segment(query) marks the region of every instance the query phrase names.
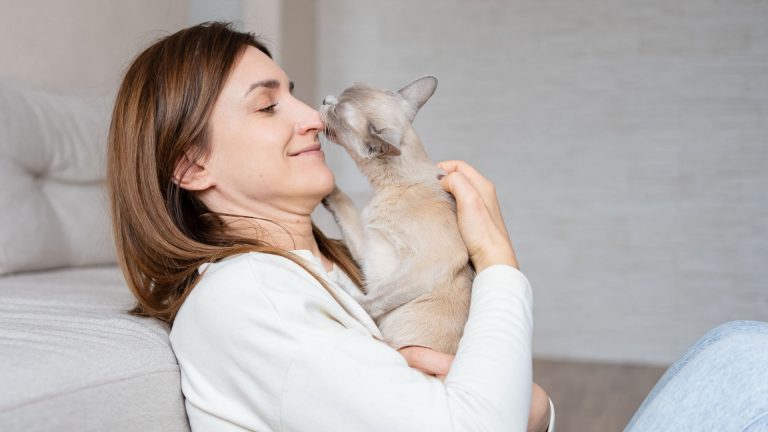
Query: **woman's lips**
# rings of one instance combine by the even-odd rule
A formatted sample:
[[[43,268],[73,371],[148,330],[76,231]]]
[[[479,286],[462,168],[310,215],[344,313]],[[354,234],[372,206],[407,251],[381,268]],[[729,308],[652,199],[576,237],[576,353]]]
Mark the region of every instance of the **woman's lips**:
[[[318,150],[310,150],[302,152],[294,156],[316,155],[321,154],[323,154],[322,150],[320,149],[316,149]]]
[[[290,154],[289,156],[293,157],[294,156],[307,155],[316,154],[320,154],[322,153],[321,146],[317,144],[295,153]]]

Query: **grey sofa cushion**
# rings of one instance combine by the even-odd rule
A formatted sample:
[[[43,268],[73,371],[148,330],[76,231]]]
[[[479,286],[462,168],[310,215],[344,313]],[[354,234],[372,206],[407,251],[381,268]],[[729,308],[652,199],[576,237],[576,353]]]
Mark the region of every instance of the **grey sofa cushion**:
[[[189,431],[180,384],[179,369],[168,340],[168,327],[157,320],[129,316],[121,311],[130,307],[133,299],[117,266],[75,268],[22,274],[0,277],[0,431]]]
[[[0,196],[0,274],[76,266],[115,264],[114,243],[109,230],[110,225],[104,184],[106,165],[106,140],[112,101],[60,94],[0,79]]]

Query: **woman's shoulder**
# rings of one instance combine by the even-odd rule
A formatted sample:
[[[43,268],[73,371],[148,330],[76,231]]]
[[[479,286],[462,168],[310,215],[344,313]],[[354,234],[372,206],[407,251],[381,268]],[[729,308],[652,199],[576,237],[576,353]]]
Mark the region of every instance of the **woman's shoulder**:
[[[249,310],[255,311],[259,306],[268,304],[267,299],[263,299],[263,293],[253,270],[255,261],[262,272],[273,272],[272,267],[257,264],[269,262],[251,253],[244,253],[230,256],[217,262],[204,263],[198,268],[200,278],[186,298],[179,309],[174,321],[172,331],[198,323],[205,322],[207,326],[215,327],[220,324],[229,325],[243,313],[242,306],[247,305]]]
[[[225,292],[234,291],[238,292],[244,288],[250,290],[254,285],[270,289],[284,287],[292,282],[297,282],[309,280],[309,274],[296,263],[289,259],[279,255],[257,252],[249,252],[230,256],[216,262],[208,262],[199,266],[200,279],[190,296],[197,292],[199,296],[213,288],[218,296]]]
[[[215,263],[207,263],[200,266],[201,278],[184,301],[177,314],[173,327],[205,324],[213,330],[217,327],[228,328],[257,325],[273,325],[277,323],[294,328],[308,320],[306,309],[311,304],[311,309],[326,309],[329,298],[323,294],[323,288],[314,278],[299,265],[287,258],[281,256],[255,252],[249,252],[228,257]]]
[[[231,256],[217,262],[200,265],[201,278],[186,298],[176,314],[170,333],[171,341],[174,346],[198,346],[202,340],[204,345],[229,344],[236,333],[244,332],[275,333],[290,333],[295,326],[287,322],[282,302],[269,293],[277,287],[293,287],[288,289],[298,289],[306,283],[296,275],[297,271],[290,267],[290,261],[278,256],[272,257],[250,252]]]
[[[273,271],[278,273],[282,270],[285,271],[296,272],[300,267],[295,263],[289,259],[279,255],[252,251],[229,256],[216,262],[207,262],[202,264],[197,268],[201,274],[210,275],[218,274],[220,278],[229,274],[246,271],[255,267],[262,271]]]
[[[305,281],[302,268],[290,260],[281,256],[256,252],[247,252],[230,256],[216,262],[208,262],[199,266],[200,279],[187,297],[182,307],[188,303],[201,302],[207,304],[215,304],[225,302],[240,302],[244,296],[248,297],[260,293],[265,289],[277,289]]]

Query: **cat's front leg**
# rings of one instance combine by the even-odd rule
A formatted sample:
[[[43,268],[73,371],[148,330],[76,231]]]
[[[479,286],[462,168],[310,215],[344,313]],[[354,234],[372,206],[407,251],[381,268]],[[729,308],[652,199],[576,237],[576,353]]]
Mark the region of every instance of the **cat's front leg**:
[[[336,186],[333,191],[321,201],[323,205],[331,213],[340,229],[345,242],[353,258],[362,265],[363,261],[363,227],[359,213],[350,197]]]
[[[385,314],[401,306],[414,299],[413,293],[398,293],[382,287],[366,285],[367,294],[352,292],[351,295],[363,308],[376,323]]]

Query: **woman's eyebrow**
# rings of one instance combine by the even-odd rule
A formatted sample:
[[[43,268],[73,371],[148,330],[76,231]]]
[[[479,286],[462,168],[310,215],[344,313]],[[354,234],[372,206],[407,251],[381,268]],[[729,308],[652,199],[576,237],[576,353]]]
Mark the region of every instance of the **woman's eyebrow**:
[[[262,88],[276,89],[280,87],[279,81],[275,79],[267,79],[258,81],[251,84],[245,93],[243,98],[247,97],[250,92],[257,88],[264,87]],[[290,80],[289,86],[289,90],[292,94],[294,87],[294,82]]]

